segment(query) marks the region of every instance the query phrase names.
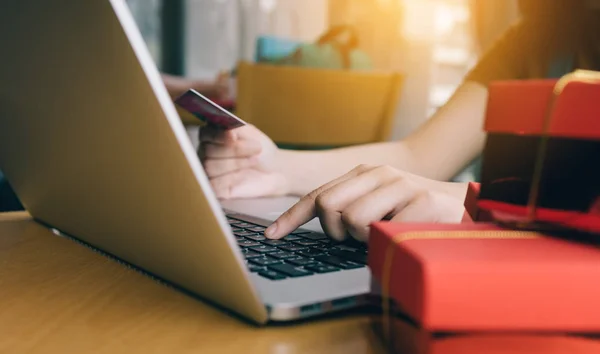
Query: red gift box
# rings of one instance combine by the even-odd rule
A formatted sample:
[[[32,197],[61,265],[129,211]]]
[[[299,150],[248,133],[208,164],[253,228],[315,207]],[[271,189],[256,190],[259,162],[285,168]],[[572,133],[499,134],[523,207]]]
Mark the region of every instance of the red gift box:
[[[374,278],[384,286],[383,269],[389,266],[389,293],[403,313],[424,328],[436,331],[502,331],[506,330],[533,331],[600,332],[600,248],[545,236],[532,232],[510,231],[491,224],[403,224],[382,222],[372,225],[369,243],[369,264]],[[392,260],[386,265],[387,252],[393,253]]]
[[[476,223],[448,225],[438,224],[404,224],[381,222],[371,226],[368,262],[375,282],[381,286],[381,293],[393,299],[394,311],[388,314],[397,319],[395,327],[400,323],[413,329],[415,333],[409,337],[414,348],[430,348],[422,353],[429,353],[438,333],[464,334],[517,332],[554,334],[559,333],[600,333],[600,248],[545,236],[539,233],[507,230],[491,224]],[[393,329],[395,341],[406,347],[407,338]]]
[[[508,81],[494,82],[490,84],[486,119],[484,127],[485,131],[491,132],[524,135],[542,135],[544,128],[544,124],[547,114],[551,115],[547,132],[551,136],[558,137],[600,140],[600,103],[598,99],[600,92],[600,83],[584,82],[570,82],[557,97],[553,107],[552,104],[553,92],[559,80],[516,80]]]
[[[479,208],[493,212],[496,219],[508,216],[524,219],[532,215],[536,221],[548,222],[585,231],[600,232],[600,166],[597,162],[600,150],[600,80],[595,76],[582,82],[543,80],[494,82],[490,85],[485,127],[488,137],[483,155]],[[543,168],[536,176],[536,167],[543,156]],[[527,205],[537,205],[537,210],[533,215]],[[532,190],[537,191],[535,200],[530,199]]]
[[[482,209],[478,206],[480,189],[480,183],[469,182],[464,204],[465,208],[465,215],[463,218],[463,222],[490,222],[494,221],[492,214],[487,210]]]

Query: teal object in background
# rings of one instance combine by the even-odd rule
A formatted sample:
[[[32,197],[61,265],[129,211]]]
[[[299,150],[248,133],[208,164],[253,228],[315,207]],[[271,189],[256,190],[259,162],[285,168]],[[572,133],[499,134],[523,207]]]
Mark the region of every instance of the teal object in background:
[[[373,69],[370,57],[364,52],[359,49],[358,36],[353,26],[344,25],[331,28],[314,43],[305,43],[280,37],[266,36],[259,37],[257,41],[255,58],[257,63],[267,63],[275,65],[284,65],[311,68],[332,69],[365,70]]]
[[[268,36],[261,36],[257,40],[255,60],[259,63],[265,63],[313,68],[336,69],[344,68],[345,65],[342,53],[334,44],[328,43],[320,44],[304,43],[283,38]],[[368,55],[358,50],[353,50],[348,53],[349,59],[349,69],[358,70],[367,70],[372,68],[372,64]]]
[[[281,60],[293,54],[303,43],[299,41],[291,40],[279,37],[269,36],[261,36],[257,40],[256,47],[255,61],[260,63],[263,62],[272,62]]]
[[[289,63],[298,66],[303,67],[331,69],[368,70],[372,68],[372,64],[370,58],[364,53],[358,50],[352,50],[347,53],[348,58],[345,64],[344,54],[333,44],[327,43],[325,44],[305,44],[300,46],[298,52],[292,57],[285,60]]]

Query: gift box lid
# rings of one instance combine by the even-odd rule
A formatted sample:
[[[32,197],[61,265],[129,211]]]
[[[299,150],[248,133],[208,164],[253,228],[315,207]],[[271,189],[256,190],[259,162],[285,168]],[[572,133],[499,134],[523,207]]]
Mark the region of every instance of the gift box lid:
[[[540,135],[543,131],[544,122],[548,114],[551,114],[548,132],[549,136],[600,140],[600,99],[600,84],[588,82],[571,82],[565,86],[560,95],[556,97],[553,105],[553,92],[558,80],[533,80],[517,81],[495,81],[488,86],[489,93],[484,130],[493,133],[505,133],[525,135]]]
[[[400,310],[427,330],[443,332],[470,331],[553,331],[592,332],[600,329],[600,248],[549,237],[534,233],[507,230],[491,224],[403,224],[383,222],[372,225],[369,243],[369,264],[374,278],[387,290]]]

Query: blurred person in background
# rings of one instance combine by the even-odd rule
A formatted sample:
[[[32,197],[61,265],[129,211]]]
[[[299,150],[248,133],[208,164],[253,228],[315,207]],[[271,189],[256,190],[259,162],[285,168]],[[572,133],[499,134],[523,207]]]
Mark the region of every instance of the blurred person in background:
[[[504,34],[482,57],[451,98],[432,118],[404,140],[321,151],[295,151],[278,149],[272,140],[254,127],[248,126],[226,132],[208,128],[201,130],[199,154],[217,197],[222,199],[293,195],[304,196],[297,204],[281,216],[267,231],[266,236],[279,239],[314,217],[318,217],[326,233],[338,241],[348,237],[366,240],[370,223],[384,219],[400,222],[460,222],[467,184],[446,182],[481,154],[486,136],[482,129],[488,93],[487,86],[491,81],[513,79],[557,78],[576,69],[600,70],[600,0],[519,0],[521,19]]]
[[[163,73],[161,76],[171,97],[174,98],[182,94],[188,90],[193,89],[206,96],[212,99],[221,100],[228,98],[229,92],[229,75],[226,73],[220,73],[214,81],[199,80],[191,79],[184,77],[171,75]]]

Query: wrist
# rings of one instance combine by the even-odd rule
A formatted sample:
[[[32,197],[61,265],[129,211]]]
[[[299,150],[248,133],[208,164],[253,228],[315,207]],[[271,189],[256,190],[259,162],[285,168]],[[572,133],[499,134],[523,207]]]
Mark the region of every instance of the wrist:
[[[285,190],[284,195],[303,196],[310,192],[310,188],[306,187],[306,171],[307,165],[304,159],[309,152],[296,151],[281,149],[277,149],[277,166],[285,182]]]

